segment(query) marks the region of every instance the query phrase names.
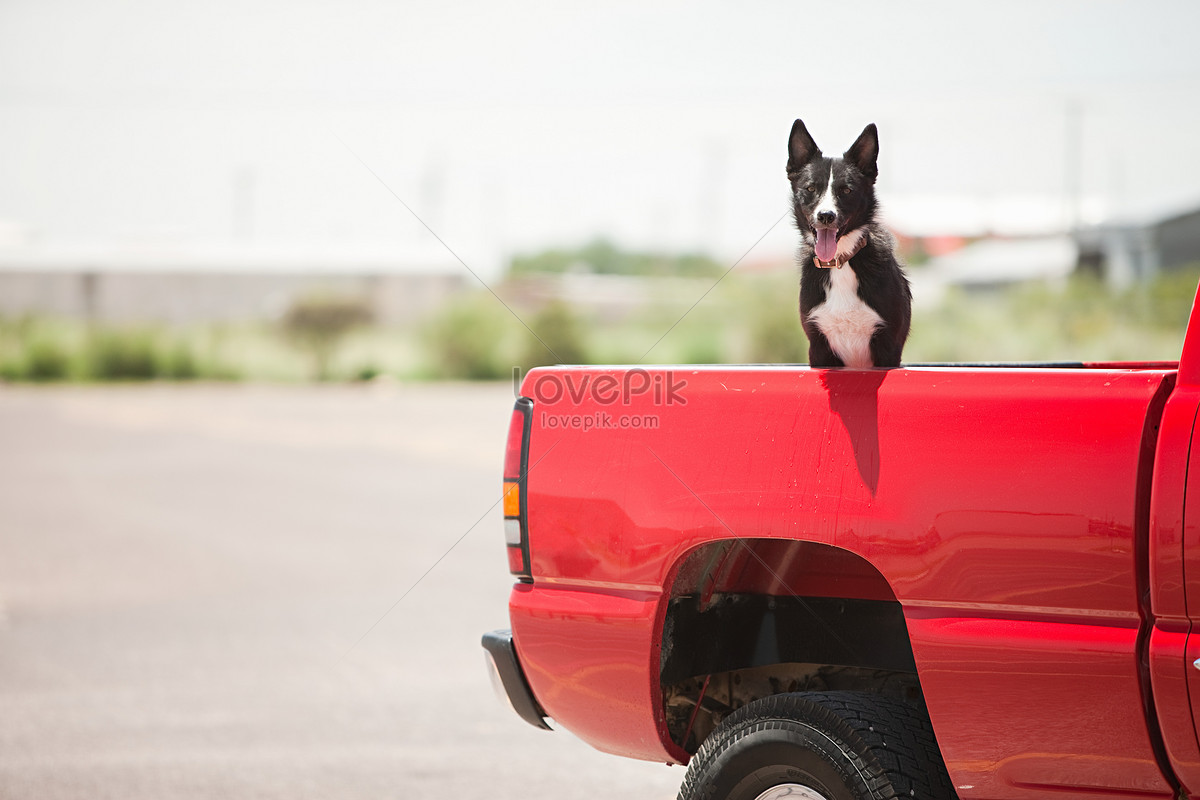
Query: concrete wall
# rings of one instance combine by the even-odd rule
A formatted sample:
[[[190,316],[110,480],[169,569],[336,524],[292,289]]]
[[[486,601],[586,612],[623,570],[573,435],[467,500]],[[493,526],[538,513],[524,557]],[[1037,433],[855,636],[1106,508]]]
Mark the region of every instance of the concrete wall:
[[[150,272],[89,272],[13,271],[0,273],[0,315],[8,317],[31,314],[84,318],[112,322],[162,322],[180,324],[218,321],[245,321],[278,318],[297,297],[319,292],[367,296],[380,322],[391,325],[415,320],[468,286],[461,275],[348,275]]]

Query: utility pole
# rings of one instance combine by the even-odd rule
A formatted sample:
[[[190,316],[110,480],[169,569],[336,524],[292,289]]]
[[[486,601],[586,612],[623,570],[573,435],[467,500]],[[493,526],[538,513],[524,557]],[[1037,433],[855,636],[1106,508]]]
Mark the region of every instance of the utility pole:
[[[1063,160],[1064,176],[1064,227],[1067,233],[1075,235],[1082,223],[1082,207],[1081,189],[1083,154],[1082,134],[1083,130],[1083,104],[1076,98],[1068,98],[1065,103],[1064,116],[1064,156]]]
[[[709,143],[705,155],[706,167],[703,171],[702,183],[699,194],[698,218],[698,240],[713,258],[720,252],[725,196],[727,192],[728,162],[728,147],[724,141]]]
[[[242,242],[250,242],[254,237],[254,226],[256,183],[257,182],[255,169],[251,166],[246,165],[236,169],[233,182],[233,236],[235,241]]]

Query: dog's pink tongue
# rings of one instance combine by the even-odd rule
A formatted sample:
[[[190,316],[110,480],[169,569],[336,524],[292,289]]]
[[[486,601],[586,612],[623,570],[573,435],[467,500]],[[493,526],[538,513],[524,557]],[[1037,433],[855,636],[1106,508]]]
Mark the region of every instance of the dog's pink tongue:
[[[828,262],[833,260],[836,254],[837,242],[836,229],[830,228],[817,228],[816,233],[815,255],[821,262]]]

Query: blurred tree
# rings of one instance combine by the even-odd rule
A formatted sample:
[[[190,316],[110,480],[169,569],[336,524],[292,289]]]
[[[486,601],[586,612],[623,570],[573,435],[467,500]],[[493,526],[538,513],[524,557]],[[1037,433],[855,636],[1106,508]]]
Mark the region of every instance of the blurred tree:
[[[509,271],[514,275],[523,275],[567,272],[576,269],[599,274],[672,276],[720,276],[726,268],[705,254],[672,254],[623,250],[606,239],[597,239],[574,250],[552,249],[533,254],[519,255],[513,258]]]
[[[327,380],[329,376],[329,366],[337,347],[348,333],[354,329],[372,322],[373,314],[366,300],[359,297],[328,295],[318,295],[296,300],[282,318],[282,326],[286,336],[310,356],[313,362],[313,373],[316,380]]]

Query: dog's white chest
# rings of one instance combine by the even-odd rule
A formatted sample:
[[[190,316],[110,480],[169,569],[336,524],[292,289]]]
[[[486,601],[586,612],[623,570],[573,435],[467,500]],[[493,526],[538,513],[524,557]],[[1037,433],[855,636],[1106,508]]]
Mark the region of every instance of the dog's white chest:
[[[825,301],[810,311],[808,317],[824,334],[835,354],[849,367],[873,367],[869,344],[871,337],[883,321],[879,314],[859,298],[857,277],[849,263],[842,267],[831,270],[831,281]]]

